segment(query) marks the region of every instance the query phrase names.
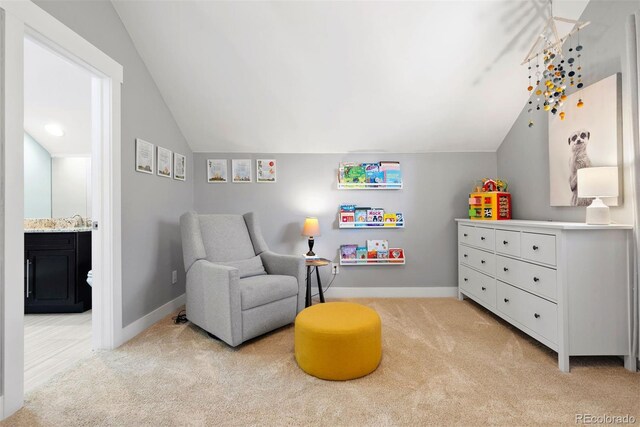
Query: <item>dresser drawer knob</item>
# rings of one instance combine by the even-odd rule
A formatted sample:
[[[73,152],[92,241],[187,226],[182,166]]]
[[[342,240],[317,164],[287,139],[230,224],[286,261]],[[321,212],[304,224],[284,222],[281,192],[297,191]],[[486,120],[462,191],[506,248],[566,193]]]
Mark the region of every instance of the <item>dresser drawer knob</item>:
[[[463,234],[464,237],[468,237],[468,234],[466,233]]]
[[[486,291],[486,287],[481,287],[482,291]]]
[[[509,299],[508,298],[504,298],[504,302],[507,303],[509,302]]]
[[[485,260],[481,260],[481,263],[484,264],[487,262]]]
[[[482,236],[481,239],[482,241],[486,240],[486,238]]]
[[[503,271],[506,272],[510,271],[509,270],[507,267],[503,267]]]
[[[534,313],[534,316],[536,319],[541,317],[540,316],[538,313]]]
[[[538,250],[540,248],[538,246],[534,245],[532,246],[534,247],[532,247],[534,251]]]
[[[469,256],[467,254],[463,254],[463,257],[466,258]]]
[[[468,281],[468,278],[466,278],[462,279],[466,282]]]
[[[533,281],[537,283],[537,281],[538,283],[540,279],[538,277],[534,277],[533,280]]]
[[[504,240],[503,243],[503,245],[508,245],[508,241]]]

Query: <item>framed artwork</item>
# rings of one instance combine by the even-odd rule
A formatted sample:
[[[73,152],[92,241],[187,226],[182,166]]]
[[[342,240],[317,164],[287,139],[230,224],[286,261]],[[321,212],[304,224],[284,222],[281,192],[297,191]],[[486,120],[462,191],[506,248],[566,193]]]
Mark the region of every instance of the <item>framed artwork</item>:
[[[261,183],[275,183],[277,180],[277,164],[275,159],[257,159],[256,162],[256,182]]]
[[[622,169],[621,165],[622,147],[620,76],[615,74],[568,96],[564,104],[566,115],[565,121],[554,115],[549,114],[549,162],[550,184],[550,206],[588,206],[592,199],[588,198],[578,198],[577,170],[584,167],[599,166],[618,166],[620,173],[620,194],[622,194]],[[604,202],[610,206],[618,206],[621,202],[621,196],[614,198],[604,198]],[[581,100],[585,104],[579,109],[577,104]]]
[[[228,183],[228,174],[227,159],[207,159],[207,183]]]
[[[252,176],[251,159],[232,159],[232,183],[252,183]]]
[[[184,181],[186,181],[186,156],[176,153],[174,153],[173,175],[174,179]]]
[[[170,178],[172,177],[172,152],[169,150],[161,147],[157,147],[157,175],[160,176]]]
[[[138,138],[136,140],[136,171],[141,173],[154,174],[154,145],[148,142]]]

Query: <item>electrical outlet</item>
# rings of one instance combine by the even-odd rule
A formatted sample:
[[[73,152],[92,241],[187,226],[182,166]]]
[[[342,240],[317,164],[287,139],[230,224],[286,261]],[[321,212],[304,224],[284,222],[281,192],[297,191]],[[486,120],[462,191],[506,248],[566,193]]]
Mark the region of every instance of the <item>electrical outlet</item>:
[[[335,275],[339,274],[339,264],[333,263],[331,265],[332,270],[332,274]]]
[[[178,280],[177,273],[176,269],[175,271],[174,269],[172,272],[172,284],[176,284]]]

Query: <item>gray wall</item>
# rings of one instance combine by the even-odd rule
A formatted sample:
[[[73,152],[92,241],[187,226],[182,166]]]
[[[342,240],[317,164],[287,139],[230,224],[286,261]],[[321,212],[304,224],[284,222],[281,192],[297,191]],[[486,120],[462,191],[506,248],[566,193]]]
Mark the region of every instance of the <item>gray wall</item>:
[[[541,220],[574,221],[585,222],[585,207],[550,207],[549,182],[548,121],[543,111],[533,113],[534,127],[528,128],[528,105],[525,105],[510,131],[497,151],[498,175],[509,182],[513,208],[514,217]],[[630,111],[628,91],[628,75],[626,75],[626,43],[625,30],[627,18],[640,7],[638,1],[592,1],[587,6],[581,18],[583,20],[591,20],[593,23],[580,32],[581,43],[585,48],[582,55],[584,83],[587,86],[623,70],[622,83],[623,117]],[[623,120],[624,201],[622,206],[611,208],[612,218],[616,222],[631,223],[633,219],[631,182],[629,173],[633,165],[631,139],[628,132],[630,120]],[[599,102],[595,98],[584,102]],[[523,73],[527,72],[523,65]],[[569,115],[566,120],[572,120]]]
[[[52,159],[50,153],[29,135],[25,132],[24,137],[24,218],[50,218],[52,214]]]
[[[185,281],[178,221],[181,214],[193,207],[192,174],[192,155],[186,141],[178,127],[110,1],[36,1],[37,5],[49,13],[124,66],[124,82],[122,86],[122,232],[123,326],[129,324],[183,293]],[[183,182],[135,172],[134,165],[136,136],[187,156],[187,181]],[[178,284],[171,286],[171,272],[178,269]]]
[[[408,263],[403,266],[384,267],[378,266],[342,266],[333,286],[358,287],[371,286],[428,287],[457,285],[457,267],[456,228],[454,218],[467,216],[468,194],[476,179],[496,174],[496,153],[378,154],[285,154],[263,155],[195,153],[195,210],[201,213],[242,213],[253,211],[260,213],[265,238],[272,250],[289,254],[301,254],[307,252],[307,240],[300,235],[305,216],[318,216],[322,235],[316,239],[314,251],[319,255],[336,261],[340,244],[363,243],[368,239],[385,238],[392,247],[404,247]],[[404,179],[404,190],[336,190],[336,177],[339,161],[375,161],[396,160],[401,162]],[[278,161],[277,184],[255,184],[255,160],[253,164],[254,184],[210,184],[206,182],[206,162],[208,158],[224,159],[241,158],[274,158]],[[392,211],[399,211],[405,214],[406,228],[393,230],[350,230],[337,228],[338,205],[346,203],[379,207]],[[328,277],[329,268],[323,272]]]

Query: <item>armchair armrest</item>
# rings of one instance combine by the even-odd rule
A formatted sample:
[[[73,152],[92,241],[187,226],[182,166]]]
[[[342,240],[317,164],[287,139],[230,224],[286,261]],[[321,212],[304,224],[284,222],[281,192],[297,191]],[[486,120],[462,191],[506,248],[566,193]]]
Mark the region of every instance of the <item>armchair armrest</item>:
[[[202,259],[195,261],[187,273],[187,318],[192,322],[231,345],[236,346],[242,342],[242,328],[241,299],[239,283],[239,272],[237,268],[220,265]]]
[[[263,263],[268,274],[286,275],[296,277],[299,288],[298,295],[297,312],[301,311],[305,305],[306,286],[305,265],[304,257],[298,256],[277,254],[270,251],[265,251],[260,254]]]

